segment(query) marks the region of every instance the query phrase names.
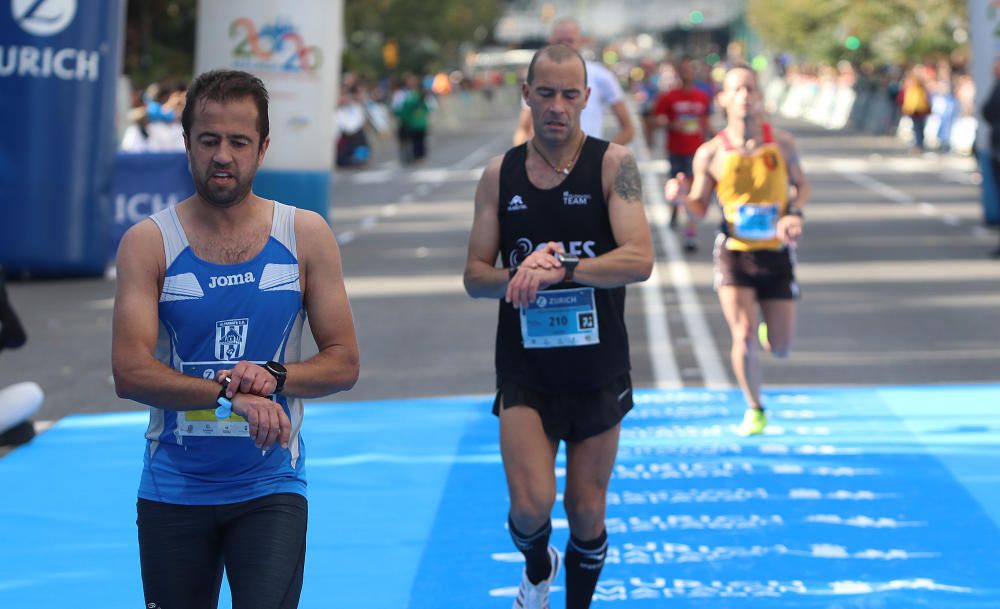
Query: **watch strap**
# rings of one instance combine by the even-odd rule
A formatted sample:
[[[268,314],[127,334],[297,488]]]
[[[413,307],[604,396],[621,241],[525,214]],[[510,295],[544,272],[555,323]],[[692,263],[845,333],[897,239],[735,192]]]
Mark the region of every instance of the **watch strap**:
[[[226,394],[231,380],[227,377],[221,380],[222,386],[216,400],[217,406],[215,410],[215,416],[220,419],[230,418],[229,417],[232,411],[232,401]]]
[[[270,373],[276,379],[276,384],[275,393],[280,393],[283,391],[287,375],[287,371],[283,372],[278,372],[275,366],[280,366],[284,369],[282,365],[273,361],[269,361],[264,365],[264,369]]]

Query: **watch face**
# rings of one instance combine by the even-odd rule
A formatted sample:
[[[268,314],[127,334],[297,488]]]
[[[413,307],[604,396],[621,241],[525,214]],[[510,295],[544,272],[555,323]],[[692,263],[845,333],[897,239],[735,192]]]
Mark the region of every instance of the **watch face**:
[[[287,373],[286,369],[281,363],[270,361],[264,366],[268,369],[274,373],[279,375],[283,375]]]

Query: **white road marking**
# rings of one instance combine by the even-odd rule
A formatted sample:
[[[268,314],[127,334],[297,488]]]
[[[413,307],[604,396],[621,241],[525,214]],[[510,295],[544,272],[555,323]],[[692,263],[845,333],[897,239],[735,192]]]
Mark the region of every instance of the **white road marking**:
[[[677,238],[668,226],[669,211],[660,182],[655,171],[658,167],[652,163],[648,145],[638,140],[633,149],[637,150],[637,161],[650,169],[643,172],[646,205],[650,222],[666,252],[666,266],[677,297],[678,307],[685,325],[705,386],[709,388],[728,388],[732,386],[696,294],[693,279]],[[669,331],[658,277],[664,265],[658,262],[654,269],[655,283],[652,278],[642,285],[648,330],[649,348],[653,362],[654,379],[657,387],[682,387],[682,376],[677,367],[676,359],[669,341]],[[639,125],[638,117],[633,113],[633,121]],[[662,348],[666,352],[656,352]]]
[[[661,275],[664,265],[657,260],[654,265],[652,275],[640,286],[643,302],[643,308],[647,332],[647,348],[650,355],[653,375],[654,387],[664,389],[674,389],[684,387],[672,345],[667,318],[667,310],[663,297]],[[658,226],[663,223],[663,213],[659,206],[659,200],[651,194],[659,191],[659,179],[654,171],[644,170],[642,174],[644,189],[646,193],[647,208],[650,208],[650,224]],[[644,145],[637,145],[632,148],[636,150],[640,163],[647,164],[650,156],[648,148]]]
[[[856,171],[849,171],[837,165],[832,165],[833,170],[841,175],[846,179],[872,191],[891,201],[901,204],[912,204],[916,202],[914,197],[904,192],[890,186],[866,174]]]

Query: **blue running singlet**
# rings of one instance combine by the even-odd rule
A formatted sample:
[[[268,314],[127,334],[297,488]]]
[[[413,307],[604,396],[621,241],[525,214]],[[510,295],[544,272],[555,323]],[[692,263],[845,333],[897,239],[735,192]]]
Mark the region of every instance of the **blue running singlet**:
[[[163,237],[167,268],[158,306],[160,327],[156,355],[161,362],[185,374],[213,380],[219,370],[229,369],[242,360],[258,363],[299,361],[302,326],[305,320],[299,276],[294,227],[295,208],[275,201],[270,237],[261,252],[248,262],[230,265],[210,264],[193,253],[173,206],[152,216]],[[213,404],[206,404],[206,410],[185,411],[151,408],[144,462],[138,497],[154,501],[188,505],[218,505],[244,501],[276,493],[305,493],[304,444],[299,432],[303,418],[302,400],[279,395],[272,397],[283,407],[291,422],[292,431],[288,450],[276,444],[263,453],[249,436],[248,422],[237,414],[222,420],[216,418]]]

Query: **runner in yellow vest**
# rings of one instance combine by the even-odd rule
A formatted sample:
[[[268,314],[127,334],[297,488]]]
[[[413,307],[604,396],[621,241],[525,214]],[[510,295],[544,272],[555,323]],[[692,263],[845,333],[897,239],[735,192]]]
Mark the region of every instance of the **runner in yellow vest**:
[[[798,290],[794,275],[794,248],[802,232],[802,211],[811,191],[801,166],[793,137],[771,127],[763,118],[761,92],[754,72],[747,66],[735,66],[727,72],[718,100],[728,119],[725,129],[698,149],[693,162],[693,176],[681,175],[667,182],[665,192],[668,200],[679,198],[696,217],[704,217],[714,194],[722,205],[723,221],[714,252],[715,287],[732,336],[731,359],[734,373],[749,406],[737,431],[743,435],[762,434],[768,422],[761,399],[762,374],[758,346],[779,357],[786,357],[791,349],[795,325]],[[759,325],[759,311],[764,323]]]

